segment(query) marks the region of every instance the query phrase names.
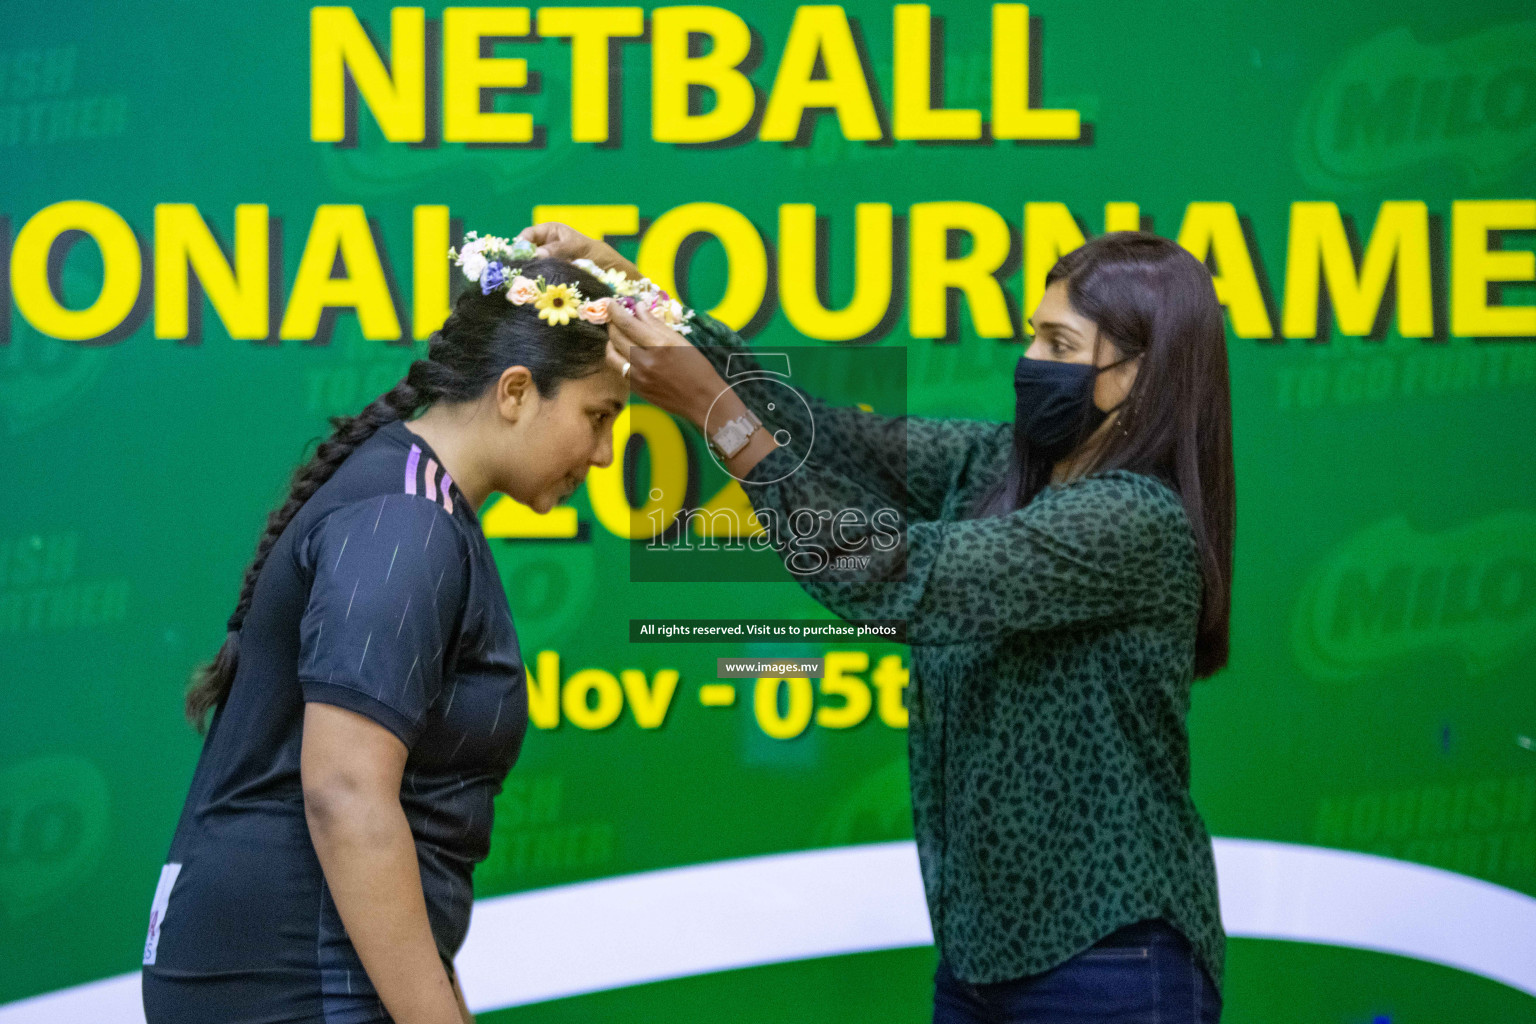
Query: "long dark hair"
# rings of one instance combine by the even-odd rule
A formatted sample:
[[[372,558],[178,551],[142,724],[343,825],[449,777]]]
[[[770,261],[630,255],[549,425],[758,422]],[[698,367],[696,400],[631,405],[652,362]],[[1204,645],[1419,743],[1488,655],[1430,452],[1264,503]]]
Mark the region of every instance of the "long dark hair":
[[[264,563],[286,526],[310,497],[325,483],[352,451],[388,422],[407,419],[437,403],[453,404],[479,399],[508,366],[527,366],[540,397],[553,398],[563,381],[596,373],[603,364],[608,337],[606,328],[573,318],[563,326],[552,326],[541,319],[532,303],[519,306],[508,303],[504,289],[485,294],[474,284],[462,291],[444,325],[430,338],[427,358],[414,360],[404,378],[354,416],[331,417],[332,435],[320,443],[313,457],[294,472],[286,501],[270,513],[252,561],[245,572],[238,602],[228,621],[226,637],[214,660],[194,670],[185,702],[186,717],[201,733],[207,714],[224,702],[230,691],[239,661],[239,634]],[[548,282],[576,284],[585,299],[610,296],[613,292],[596,278],[565,261],[539,258],[512,269],[531,278],[542,275]]]
[[[1143,232],[1108,233],[1061,257],[1047,275],[1047,285],[1064,280],[1072,308],[1095,323],[1123,357],[1141,356],[1137,376],[1089,470],[1125,469],[1159,477],[1179,494],[1197,541],[1203,581],[1202,612],[1197,634],[1195,677],[1208,677],[1227,663],[1235,528],[1235,491],[1229,375],[1222,313],[1209,270],[1183,248],[1166,239]],[[1054,465],[1016,439],[1005,476],[978,501],[971,514],[977,517],[1004,514],[1027,505],[1048,483]]]

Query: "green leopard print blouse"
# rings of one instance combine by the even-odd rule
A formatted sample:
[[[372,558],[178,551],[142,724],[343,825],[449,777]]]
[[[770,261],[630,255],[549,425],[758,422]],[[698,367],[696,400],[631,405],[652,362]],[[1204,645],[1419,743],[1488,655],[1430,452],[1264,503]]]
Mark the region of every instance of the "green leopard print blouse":
[[[782,526],[793,509],[902,509],[906,541],[886,552],[865,544],[871,563],[860,570],[796,576],[810,596],[846,619],[905,619],[912,666],[908,738],[915,835],[935,941],[957,977],[974,984],[1008,980],[1053,968],[1123,925],[1161,916],[1183,934],[1218,987],[1222,981],[1225,945],[1210,838],[1191,798],[1187,719],[1202,588],[1194,537],[1178,495],[1153,477],[1115,470],[1048,487],[1022,510],[989,519],[960,518],[1005,470],[1012,436],[1009,423],[892,417],[832,407],[801,391],[815,418],[817,442],[803,466],[787,447],[770,452],[742,482],[754,507]],[[747,380],[735,388],[768,427],[804,431],[797,410]],[[751,351],[733,331],[700,314],[692,341],[725,373],[726,355]],[[845,519],[838,535],[821,538],[828,550],[848,547],[856,532]]]

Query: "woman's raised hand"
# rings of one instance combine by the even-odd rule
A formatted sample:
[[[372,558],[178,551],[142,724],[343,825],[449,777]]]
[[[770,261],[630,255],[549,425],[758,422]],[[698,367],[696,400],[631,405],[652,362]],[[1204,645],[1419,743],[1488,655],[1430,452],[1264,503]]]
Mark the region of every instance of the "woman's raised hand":
[[[538,256],[568,260],[589,259],[604,269],[617,269],[636,280],[642,276],[636,267],[606,243],[591,238],[562,223],[556,222],[544,222],[524,228],[517,236],[536,245]]]
[[[641,306],[633,313],[618,303],[610,303],[608,360],[621,371],[626,362],[631,365],[627,377],[634,392],[650,403],[689,420],[702,428],[705,415],[718,396],[728,388],[711,361],[685,338]]]

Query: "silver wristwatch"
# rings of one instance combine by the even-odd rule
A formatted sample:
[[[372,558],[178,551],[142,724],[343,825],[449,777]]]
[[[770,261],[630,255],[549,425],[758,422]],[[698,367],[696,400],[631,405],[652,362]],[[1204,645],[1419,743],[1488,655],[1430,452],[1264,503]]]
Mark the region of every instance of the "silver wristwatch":
[[[726,422],[708,439],[709,446],[722,459],[728,459],[742,450],[748,443],[753,432],[763,425],[749,407],[744,416],[739,416]]]

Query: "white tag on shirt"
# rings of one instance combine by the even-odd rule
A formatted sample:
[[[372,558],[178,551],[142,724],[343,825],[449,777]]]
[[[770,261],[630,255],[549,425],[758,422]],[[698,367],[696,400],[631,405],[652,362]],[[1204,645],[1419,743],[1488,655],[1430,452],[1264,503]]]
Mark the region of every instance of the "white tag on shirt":
[[[150,913],[149,924],[143,959],[143,964],[152,965],[156,963],[157,950],[171,892],[182,867],[182,863],[168,863],[163,866],[154,896]]]

